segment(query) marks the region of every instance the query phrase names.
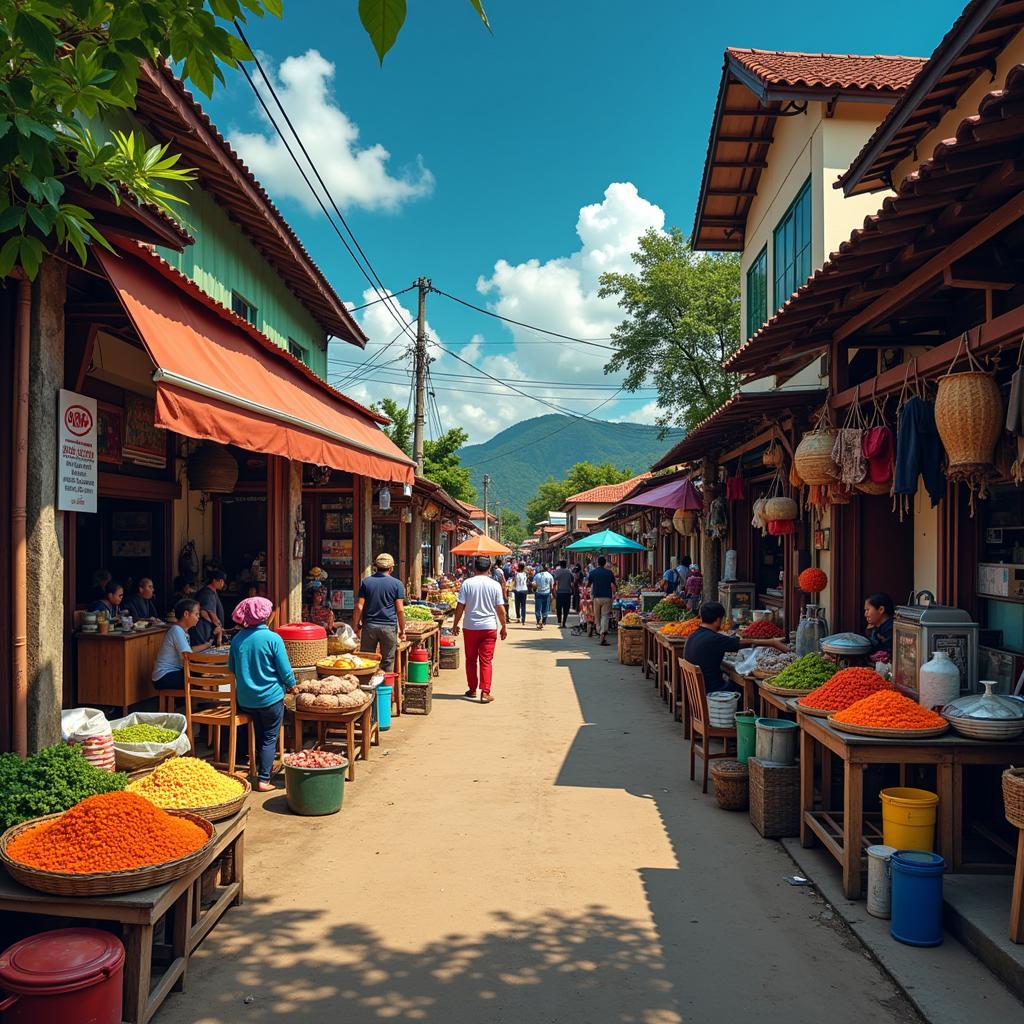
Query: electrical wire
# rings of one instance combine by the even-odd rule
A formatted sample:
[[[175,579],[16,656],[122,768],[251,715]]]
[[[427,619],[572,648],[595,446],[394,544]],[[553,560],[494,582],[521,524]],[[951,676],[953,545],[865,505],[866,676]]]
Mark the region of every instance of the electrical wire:
[[[381,297],[370,301],[361,305],[349,307],[347,311],[351,313],[362,310],[379,303],[402,295],[416,288],[415,283],[397,292],[392,292],[387,295]]]
[[[340,389],[350,382],[361,379],[360,370],[368,369],[392,347],[403,335],[408,326],[415,321],[411,319],[388,343],[376,351],[367,359],[360,363],[342,377],[342,382],[335,386]],[[385,364],[378,364],[375,369],[381,370]]]

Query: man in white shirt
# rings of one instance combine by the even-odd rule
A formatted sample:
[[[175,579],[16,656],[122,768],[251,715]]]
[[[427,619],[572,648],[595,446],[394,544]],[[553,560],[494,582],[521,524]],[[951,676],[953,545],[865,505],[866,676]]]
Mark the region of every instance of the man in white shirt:
[[[533,581],[535,592],[535,603],[536,629],[543,629],[550,610],[551,594],[554,581],[553,576],[543,565],[541,570],[535,574]]]
[[[493,654],[498,636],[504,641],[507,637],[504,588],[491,576],[491,562],[487,556],[478,556],[474,561],[475,575],[465,580],[460,590],[454,615],[452,634],[458,636],[461,623],[465,619],[465,648],[468,689],[464,696],[468,699],[475,699],[479,687],[481,703],[491,703],[494,699],[491,694]]]
[[[520,562],[513,578],[513,582],[515,605],[515,617],[522,626],[526,624],[526,610],[529,581],[525,562]]]

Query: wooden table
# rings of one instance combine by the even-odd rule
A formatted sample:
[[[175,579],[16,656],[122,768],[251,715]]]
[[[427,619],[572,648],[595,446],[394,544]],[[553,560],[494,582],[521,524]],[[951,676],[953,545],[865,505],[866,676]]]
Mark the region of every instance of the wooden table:
[[[863,814],[863,776],[865,767],[872,764],[895,764],[901,766],[901,781],[907,764],[929,764],[936,768],[938,802],[936,832],[936,850],[945,860],[948,871],[964,870],[963,845],[962,773],[964,765],[1005,765],[1024,763],[1024,741],[990,742],[972,740],[952,732],[926,740],[894,741],[841,733],[826,721],[797,711],[797,719],[800,729],[801,803],[801,844],[807,848],[817,837],[842,866],[844,894],[851,900],[861,897],[863,847],[882,840],[873,816]],[[844,810],[835,812],[830,806],[830,770],[827,757],[823,763],[820,808],[815,808],[814,775],[816,747],[843,761]]]
[[[346,781],[353,781],[355,776],[355,759],[369,760],[372,744],[373,726],[372,717],[375,699],[371,699],[363,708],[346,712],[320,710],[311,708],[295,709],[292,749],[299,752],[302,748],[302,727],[305,722],[314,722],[318,724],[318,746],[325,742],[326,731],[330,728],[345,729],[345,753],[348,763],[346,773]],[[356,753],[355,726],[357,720],[360,726],[359,754]]]
[[[127,715],[129,707],[158,695],[152,683],[152,675],[154,664],[168,626],[163,624],[124,634],[120,631],[106,634],[77,632],[75,636],[77,651],[77,664],[76,675],[78,704],[105,707],[120,707],[122,716]]]
[[[400,717],[404,710],[405,693],[404,689],[408,674],[409,652],[413,644],[407,639],[400,642],[396,650],[395,663],[394,669],[396,678],[392,702],[395,714]]]
[[[765,690],[761,681],[757,681],[758,698],[760,702],[760,716],[768,718],[795,720],[796,714],[788,703],[792,698],[770,692]]]
[[[1024,943],[1024,829],[1019,829],[1011,903],[1009,934],[1011,941],[1018,944]]]
[[[742,675],[736,671],[732,664],[728,662],[722,662],[722,675],[740,688],[742,692],[741,706],[738,711],[750,710],[757,711],[758,707],[758,692],[757,681],[749,676]]]
[[[25,888],[0,869],[0,910],[82,921],[112,922],[118,924],[125,949],[122,1020],[128,1024],[147,1024],[170,992],[184,990],[189,957],[229,907],[243,903],[244,833],[250,808],[245,807],[231,819],[214,825],[216,835],[212,856],[201,861],[190,874],[171,883],[133,893],[93,897],[67,897],[50,895]],[[220,884],[215,900],[204,908],[202,898],[202,878],[211,864],[223,857],[219,868]],[[154,951],[169,962],[151,991]],[[165,944],[154,944],[154,928],[166,914]]]
[[[430,654],[431,676],[435,677],[439,675],[440,665],[440,628],[436,623],[431,625],[429,629],[419,632],[410,631],[407,623],[406,634],[411,643],[426,646]]]
[[[648,623],[644,623],[643,653],[642,662],[645,678],[655,677],[655,687],[658,687],[657,674],[658,636],[661,623]]]

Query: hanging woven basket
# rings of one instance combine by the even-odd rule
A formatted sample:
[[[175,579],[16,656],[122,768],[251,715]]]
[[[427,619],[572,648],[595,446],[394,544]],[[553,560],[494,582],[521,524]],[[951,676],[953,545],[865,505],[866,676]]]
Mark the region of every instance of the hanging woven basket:
[[[784,453],[782,448],[774,439],[768,446],[762,457],[762,461],[764,465],[772,468],[778,468],[782,465],[784,458]]]
[[[937,429],[948,457],[950,477],[992,466],[994,450],[1002,429],[1004,413],[998,386],[992,374],[979,370],[951,373],[939,379],[935,407],[935,419]]]
[[[776,521],[794,520],[798,518],[799,509],[796,501],[788,497],[779,496],[766,499],[762,514],[765,521],[769,523]]]
[[[679,534],[688,535],[696,532],[697,524],[697,513],[691,510],[679,509],[673,514],[672,521],[672,525]]]
[[[855,485],[856,491],[870,495],[884,495],[890,493],[892,486],[892,481],[874,482],[869,479],[866,479]]]
[[[239,470],[238,463],[225,446],[214,442],[206,441],[188,458],[188,477],[192,490],[208,493],[232,493],[238,480]]]
[[[837,433],[834,428],[826,427],[821,429],[815,429],[804,434],[794,454],[794,464],[801,480],[807,485],[826,485],[838,477],[839,471],[832,457]]]

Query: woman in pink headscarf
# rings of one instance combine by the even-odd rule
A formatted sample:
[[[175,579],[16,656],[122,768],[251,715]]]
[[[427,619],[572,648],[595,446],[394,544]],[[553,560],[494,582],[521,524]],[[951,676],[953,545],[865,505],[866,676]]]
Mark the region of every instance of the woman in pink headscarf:
[[[229,668],[236,678],[236,693],[239,710],[250,716],[254,727],[257,765],[249,768],[257,772],[257,790],[263,792],[275,789],[269,780],[284,712],[284,694],[295,687],[295,681],[282,638],[266,626],[273,611],[273,604],[264,597],[250,597],[241,601],[232,613],[232,619],[242,628],[230,642]]]

